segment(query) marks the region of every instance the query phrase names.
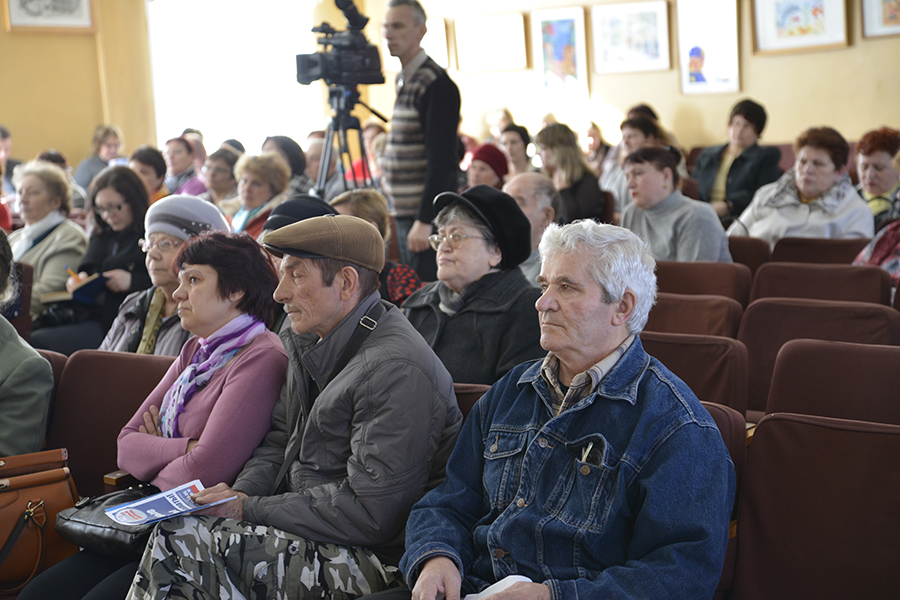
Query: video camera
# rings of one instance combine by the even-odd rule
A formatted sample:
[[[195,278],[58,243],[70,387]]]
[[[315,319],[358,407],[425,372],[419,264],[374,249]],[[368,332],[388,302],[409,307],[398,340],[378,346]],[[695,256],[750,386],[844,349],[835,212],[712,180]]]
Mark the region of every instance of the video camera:
[[[381,67],[379,48],[369,42],[362,31],[370,19],[359,13],[352,0],[335,0],[335,4],[343,13],[347,21],[347,31],[335,31],[327,21],[312,29],[313,32],[326,34],[316,41],[326,47],[326,52],[296,55],[297,69],[297,82],[307,85],[320,78],[330,85],[355,86],[359,84],[377,84],[385,82]]]

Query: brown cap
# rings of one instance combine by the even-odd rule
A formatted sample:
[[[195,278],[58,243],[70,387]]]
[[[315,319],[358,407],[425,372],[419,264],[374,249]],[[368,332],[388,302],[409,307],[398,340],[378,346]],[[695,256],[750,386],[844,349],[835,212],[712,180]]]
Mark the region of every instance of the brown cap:
[[[380,273],[384,266],[384,242],[378,230],[367,221],[353,216],[337,215],[329,215],[306,219],[270,232],[263,238],[263,245],[268,252],[280,258],[285,254],[302,258],[329,258],[349,262]]]

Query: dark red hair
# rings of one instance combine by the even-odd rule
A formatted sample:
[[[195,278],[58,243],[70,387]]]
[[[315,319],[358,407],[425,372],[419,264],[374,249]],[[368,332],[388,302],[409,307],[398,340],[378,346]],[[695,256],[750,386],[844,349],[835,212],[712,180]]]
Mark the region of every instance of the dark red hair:
[[[863,155],[869,155],[879,151],[885,152],[892,157],[900,151],[900,131],[887,127],[883,127],[878,129],[870,131],[864,134],[857,143],[856,149],[858,154]]]

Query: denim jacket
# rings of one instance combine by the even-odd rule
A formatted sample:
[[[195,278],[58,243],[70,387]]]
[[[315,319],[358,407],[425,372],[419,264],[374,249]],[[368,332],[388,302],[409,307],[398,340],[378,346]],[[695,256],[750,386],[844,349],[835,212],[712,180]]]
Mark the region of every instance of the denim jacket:
[[[553,417],[548,388],[540,374],[541,360],[520,365],[495,384],[469,414],[447,467],[447,479],[414,506],[407,525],[406,551],[400,566],[412,586],[424,562],[438,555],[453,559],[463,574],[463,593],[473,593],[514,573],[548,585],[553,599],[614,598],[712,598],[722,570],[735,491],[735,470],[714,422],[686,385],[644,350],[638,338],[594,391],[560,416]]]

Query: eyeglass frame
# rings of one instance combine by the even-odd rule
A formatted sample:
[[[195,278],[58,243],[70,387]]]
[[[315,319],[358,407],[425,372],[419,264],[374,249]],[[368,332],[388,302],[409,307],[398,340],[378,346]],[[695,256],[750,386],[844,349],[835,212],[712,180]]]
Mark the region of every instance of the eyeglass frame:
[[[127,203],[123,201],[123,203],[113,206],[108,207],[92,206],[93,210],[97,215],[101,217],[105,214],[117,214],[123,210]]]
[[[179,246],[185,242],[182,240],[175,242],[168,240],[161,240],[154,242],[148,239],[140,238],[138,242],[139,247],[145,254],[150,252],[154,247],[158,247],[160,251],[164,252],[168,250]],[[166,244],[167,248],[163,248],[162,244]]]
[[[437,252],[441,244],[446,241],[451,248],[455,250],[459,248],[466,239],[478,239],[487,240],[488,238],[481,236],[468,235],[455,232],[447,235],[435,234],[430,235],[428,238],[429,243],[433,250]],[[457,242],[450,241],[457,238]]]

